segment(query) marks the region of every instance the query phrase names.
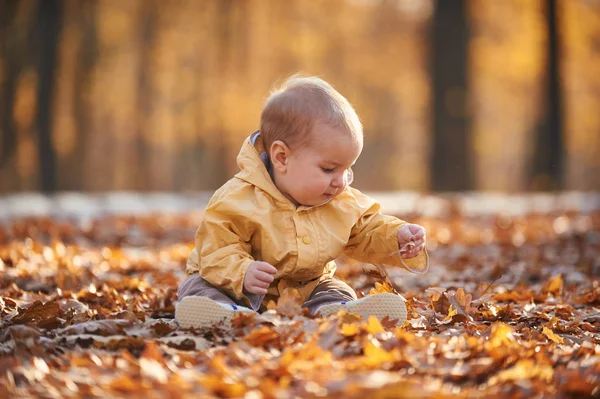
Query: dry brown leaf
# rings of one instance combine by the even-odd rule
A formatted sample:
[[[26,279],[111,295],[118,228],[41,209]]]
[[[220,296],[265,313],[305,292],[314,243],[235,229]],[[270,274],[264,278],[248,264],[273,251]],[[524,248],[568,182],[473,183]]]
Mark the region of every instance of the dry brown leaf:
[[[123,334],[124,328],[131,326],[133,323],[127,320],[117,319],[110,319],[106,320],[92,320],[67,327],[63,329],[57,330],[57,334],[62,335],[88,334],[93,335],[107,336]]]
[[[291,318],[302,313],[302,305],[303,303],[302,298],[298,290],[291,288],[286,288],[280,296],[277,302],[276,310],[278,314]]]
[[[43,303],[39,300],[24,309],[19,309],[19,314],[10,320],[15,324],[33,324],[41,328],[54,328],[59,326],[62,323],[57,319],[60,313],[60,306],[55,302],[49,302]]]
[[[465,294],[463,288],[459,288],[454,295],[454,297],[458,303],[459,304],[461,305],[462,309],[466,314],[470,314],[470,308],[471,304],[472,296],[471,294]]]

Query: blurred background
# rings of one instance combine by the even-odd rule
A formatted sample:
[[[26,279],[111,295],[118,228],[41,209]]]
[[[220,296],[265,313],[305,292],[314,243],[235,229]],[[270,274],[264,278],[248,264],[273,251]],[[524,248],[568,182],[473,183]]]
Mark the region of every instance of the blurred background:
[[[95,192],[117,190],[152,191],[212,191],[237,172],[235,159],[244,138],[257,129],[263,102],[274,84],[297,72],[320,76],[334,85],[354,105],[365,126],[365,149],[355,169],[357,189],[377,191],[408,190],[420,192],[472,191],[524,192],[566,190],[600,190],[600,0],[315,0],[0,0],[0,193],[74,191]]]

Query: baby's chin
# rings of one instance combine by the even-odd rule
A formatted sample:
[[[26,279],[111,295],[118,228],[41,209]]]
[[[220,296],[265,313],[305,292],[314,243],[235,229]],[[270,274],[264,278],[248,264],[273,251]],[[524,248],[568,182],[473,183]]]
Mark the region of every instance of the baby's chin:
[[[311,200],[299,201],[295,201],[299,204],[305,206],[318,206],[323,205],[330,201],[331,199],[335,198],[335,195],[328,195],[324,194],[319,197]]]

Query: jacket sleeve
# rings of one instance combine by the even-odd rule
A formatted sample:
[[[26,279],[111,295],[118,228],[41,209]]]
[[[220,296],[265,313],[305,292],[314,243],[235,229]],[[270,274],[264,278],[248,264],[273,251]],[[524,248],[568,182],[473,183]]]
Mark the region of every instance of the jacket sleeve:
[[[195,237],[195,245],[198,256],[199,270],[200,276],[214,286],[222,290],[231,296],[241,299],[245,298],[243,287],[244,278],[247,268],[254,260],[250,254],[251,250],[250,239],[254,230],[250,215],[253,209],[248,209],[248,201],[244,201],[243,197],[238,196],[235,192],[231,192],[211,201],[205,211],[203,219]]]
[[[411,271],[418,273],[427,270],[427,256],[424,251],[412,259],[402,259],[398,253],[399,249],[398,240],[398,231],[406,222],[395,217],[382,214],[379,203],[358,192],[356,204],[361,212],[360,217],[353,227],[346,248],[346,254],[351,257],[360,261],[370,263],[385,264],[395,266],[404,267]]]

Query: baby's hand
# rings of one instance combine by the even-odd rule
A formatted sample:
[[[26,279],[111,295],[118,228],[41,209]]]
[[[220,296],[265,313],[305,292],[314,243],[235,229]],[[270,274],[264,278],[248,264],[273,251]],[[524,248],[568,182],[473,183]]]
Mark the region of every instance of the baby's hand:
[[[259,295],[265,295],[270,284],[274,279],[273,275],[277,272],[277,269],[273,266],[265,262],[255,261],[249,265],[244,278],[244,286],[245,290],[251,293]]]
[[[398,242],[401,256],[408,259],[416,256],[425,248],[426,238],[426,231],[422,226],[415,224],[404,224],[398,231]]]

